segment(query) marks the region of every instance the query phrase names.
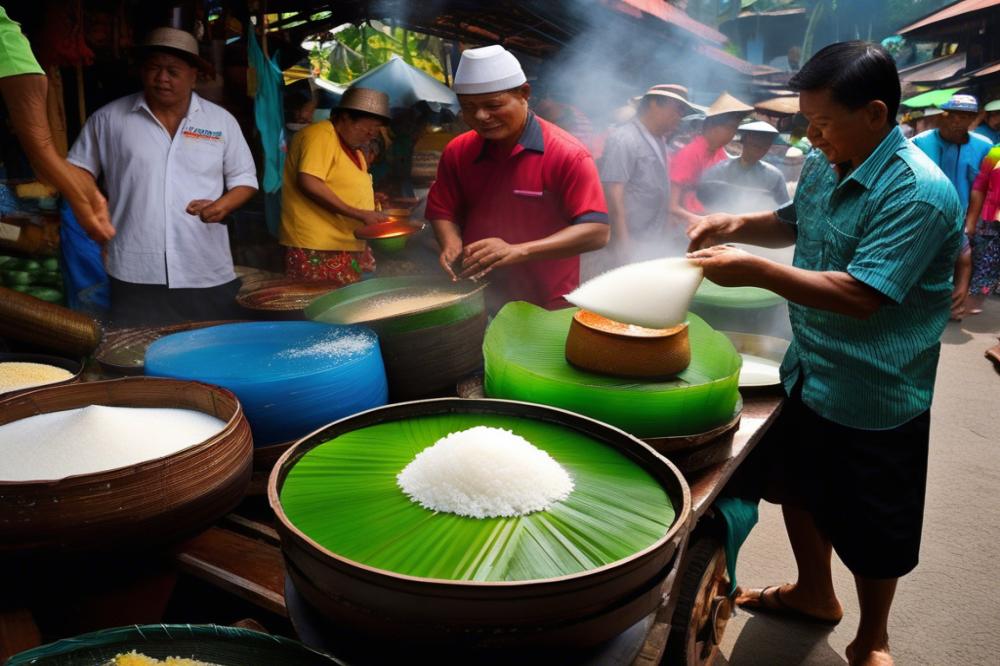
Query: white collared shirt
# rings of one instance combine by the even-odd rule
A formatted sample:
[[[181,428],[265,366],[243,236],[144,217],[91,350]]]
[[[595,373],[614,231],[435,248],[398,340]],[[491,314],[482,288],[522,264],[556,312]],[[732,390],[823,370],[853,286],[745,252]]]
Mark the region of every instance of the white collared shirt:
[[[145,284],[165,284],[172,288],[199,288],[216,286],[235,279],[226,226],[204,223],[196,216],[184,212],[193,199],[217,200],[225,191],[238,186],[258,187],[255,164],[236,119],[223,108],[192,93],[188,112],[173,139],[151,112],[141,92],[108,103],[88,118],[67,159],[97,177],[104,172],[111,217],[117,234],[108,245],[107,273],[126,282]]]

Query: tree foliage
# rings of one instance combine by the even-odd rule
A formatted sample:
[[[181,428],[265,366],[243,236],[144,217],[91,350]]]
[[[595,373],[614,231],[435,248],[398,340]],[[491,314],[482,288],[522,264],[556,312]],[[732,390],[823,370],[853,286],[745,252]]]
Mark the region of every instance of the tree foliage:
[[[395,55],[400,57],[407,63],[444,82],[444,71],[439,54],[443,53],[442,43],[439,38],[410,31],[404,28],[388,26],[372,20],[357,26],[353,25],[335,32],[333,43],[315,47],[310,55],[314,71],[325,78],[338,83],[347,83],[371,69],[387,62]]]

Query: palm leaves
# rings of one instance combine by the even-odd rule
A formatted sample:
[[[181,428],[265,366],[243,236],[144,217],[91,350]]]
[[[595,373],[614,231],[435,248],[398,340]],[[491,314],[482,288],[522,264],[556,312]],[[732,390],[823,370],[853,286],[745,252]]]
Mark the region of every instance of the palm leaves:
[[[343,434],[307,452],[289,472],[279,495],[287,518],[319,544],[345,558],[377,568],[419,577],[473,581],[519,581],[549,578],[590,570],[616,561],[647,548],[663,537],[674,521],[674,508],[663,487],[642,468],[609,446],[569,428],[551,423],[500,415],[474,414],[443,414],[382,423]],[[395,477],[417,453],[449,433],[479,425],[508,428],[550,454],[574,479],[575,491],[548,510],[517,518],[476,519],[432,512],[409,500],[397,486]]]

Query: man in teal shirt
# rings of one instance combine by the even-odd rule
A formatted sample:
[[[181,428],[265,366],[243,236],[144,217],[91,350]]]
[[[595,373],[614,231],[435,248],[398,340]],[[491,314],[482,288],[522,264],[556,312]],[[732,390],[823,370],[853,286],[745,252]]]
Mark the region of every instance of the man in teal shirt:
[[[901,90],[894,62],[884,48],[864,42],[844,42],[821,49],[793,79],[814,149],[804,167],[793,203],[776,212],[702,217],[688,228],[693,258],[714,282],[728,286],[757,285],[787,297],[794,338],[781,368],[788,399],[778,419],[747,463],[748,479],[761,481],[746,494],[780,502],[799,572],[796,583],[743,592],[737,601],[746,607],[834,623],[844,615],[832,585],[831,557],[834,550],[855,576],[862,622],[846,653],[851,666],[893,664],[888,648],[887,620],[898,578],[915,568],[918,559],[928,455],[929,414],[941,336],[949,316],[952,272],[961,237],[961,212],[957,195],[945,175],[894,126]],[[769,246],[796,245],[793,266],[785,266],[718,243],[732,240]]]

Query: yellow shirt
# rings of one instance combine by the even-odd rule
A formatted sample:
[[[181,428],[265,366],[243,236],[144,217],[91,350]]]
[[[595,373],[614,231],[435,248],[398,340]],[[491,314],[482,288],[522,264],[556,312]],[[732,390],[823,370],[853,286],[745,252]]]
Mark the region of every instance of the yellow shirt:
[[[306,196],[297,184],[297,173],[305,173],[319,178],[347,205],[364,210],[374,210],[374,190],[364,157],[357,151],[362,168],[356,165],[344,148],[331,122],[324,119],[297,132],[292,140],[285,163],[283,177],[281,226],[279,240],[282,245],[318,250],[361,251],[365,249],[365,243],[356,239],[352,232],[364,225],[361,221],[330,212]]]

